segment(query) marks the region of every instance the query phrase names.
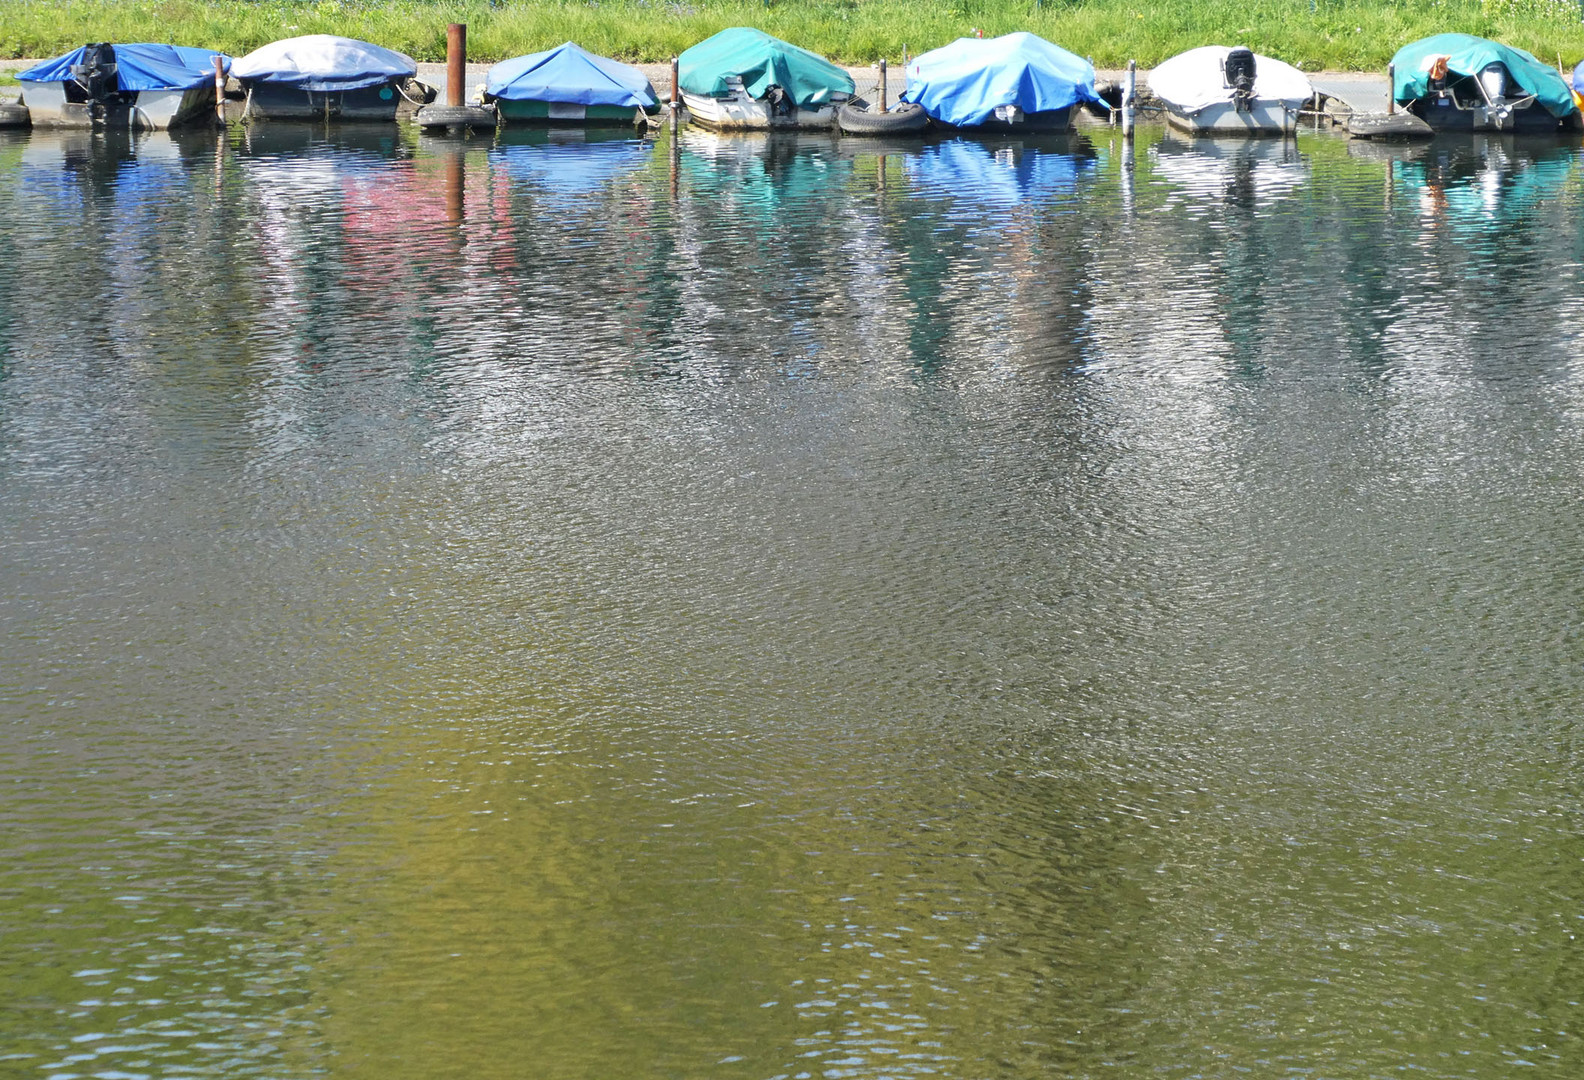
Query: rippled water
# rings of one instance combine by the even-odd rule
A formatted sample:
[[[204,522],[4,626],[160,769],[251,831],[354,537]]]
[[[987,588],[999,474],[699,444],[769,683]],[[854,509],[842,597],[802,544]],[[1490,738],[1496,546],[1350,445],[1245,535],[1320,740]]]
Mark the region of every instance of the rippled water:
[[[175,139],[0,134],[0,857],[0,1075],[22,1077],[737,1078],[1383,1076],[1580,1075],[1584,911],[1584,637],[1584,204],[1579,145],[1488,139],[1382,149],[1323,135],[1243,146],[1144,132],[1132,154],[1105,128],[1066,140],[906,143],[663,135],[653,142],[525,135],[464,146],[387,129],[279,129]]]

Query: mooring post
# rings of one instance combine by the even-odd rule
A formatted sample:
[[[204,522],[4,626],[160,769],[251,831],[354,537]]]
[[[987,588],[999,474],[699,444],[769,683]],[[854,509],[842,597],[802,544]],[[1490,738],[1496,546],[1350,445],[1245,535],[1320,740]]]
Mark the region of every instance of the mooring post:
[[[223,127],[225,123],[225,91],[226,77],[224,61],[221,56],[216,55],[211,58],[214,69],[214,79],[216,98],[216,116],[218,125]]]
[[[1125,138],[1131,138],[1133,134],[1134,123],[1137,61],[1129,59],[1123,85],[1121,99],[1121,115],[1122,132]]]
[[[671,81],[670,111],[671,124],[674,130],[679,121],[680,102],[679,79],[679,60],[678,56],[673,56],[670,67]]]
[[[447,26],[447,103],[453,107],[465,105],[466,29],[466,24],[452,23]]]
[[[1387,68],[1388,82],[1388,90],[1387,115],[1394,115],[1395,109],[1394,92],[1395,94],[1395,67],[1394,63],[1389,63]]]
[[[883,114],[888,111],[887,102],[887,62],[886,58],[880,58],[878,65],[879,74],[878,79],[878,104],[879,112]]]

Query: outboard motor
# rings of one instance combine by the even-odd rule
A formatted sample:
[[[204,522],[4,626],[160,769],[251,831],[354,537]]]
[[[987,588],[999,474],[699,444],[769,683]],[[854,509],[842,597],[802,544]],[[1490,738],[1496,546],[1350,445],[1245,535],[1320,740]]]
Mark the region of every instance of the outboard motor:
[[[783,118],[792,116],[795,109],[795,103],[791,95],[783,88],[778,85],[772,84],[766,89],[765,98],[769,105],[770,114],[772,118]]]
[[[1247,111],[1251,108],[1254,98],[1254,88],[1256,76],[1256,65],[1255,56],[1249,48],[1242,46],[1231,48],[1223,63],[1224,85],[1233,90],[1233,106],[1239,111]]]
[[[75,83],[82,91],[95,119],[103,119],[109,104],[119,96],[118,68],[113,47],[110,43],[97,43],[85,46],[81,62],[71,65],[70,72]]]

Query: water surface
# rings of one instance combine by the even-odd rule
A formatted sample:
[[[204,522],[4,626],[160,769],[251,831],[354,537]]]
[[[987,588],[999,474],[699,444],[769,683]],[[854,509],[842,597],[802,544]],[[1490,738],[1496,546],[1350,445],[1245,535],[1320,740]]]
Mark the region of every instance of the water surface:
[[[901,143],[662,134],[656,141],[513,133],[498,144],[433,141],[402,129],[276,129],[174,138],[0,134],[0,633],[0,1074],[20,1077],[797,1078],[1579,1075],[1582,985],[1584,605],[1584,208],[1578,144],[1482,139],[1383,149],[1323,135],[1232,145],[1145,131],[1131,152],[1106,128],[1064,139]]]

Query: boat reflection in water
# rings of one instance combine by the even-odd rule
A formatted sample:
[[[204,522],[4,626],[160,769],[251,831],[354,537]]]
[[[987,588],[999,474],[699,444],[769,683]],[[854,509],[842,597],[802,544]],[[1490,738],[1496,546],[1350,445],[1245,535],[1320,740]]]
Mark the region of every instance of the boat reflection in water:
[[[597,194],[622,179],[632,177],[654,159],[654,144],[618,128],[586,128],[514,127],[499,131],[492,159],[511,180],[527,184],[536,194],[551,197],[571,208],[595,209],[598,204],[588,202],[586,197]]]
[[[1084,135],[1052,135],[1005,139],[957,138],[927,145],[915,157],[908,159],[908,171],[916,194],[928,197],[944,197],[987,210],[1019,204],[1049,203],[1075,197],[1081,176],[1095,167],[1097,153]]]
[[[1153,172],[1190,200],[1225,200],[1240,206],[1254,207],[1297,191],[1307,179],[1307,168],[1295,141],[1275,139],[1259,140],[1233,137],[1189,136],[1168,132],[1154,148]]]
[[[1424,213],[1466,229],[1499,228],[1531,214],[1540,203],[1555,196],[1578,167],[1577,140],[1487,135],[1445,137],[1407,147],[1392,165],[1396,192],[1417,199]]]

